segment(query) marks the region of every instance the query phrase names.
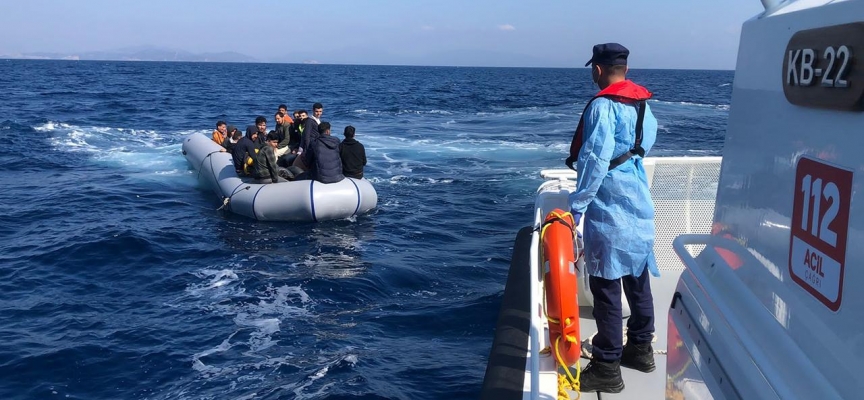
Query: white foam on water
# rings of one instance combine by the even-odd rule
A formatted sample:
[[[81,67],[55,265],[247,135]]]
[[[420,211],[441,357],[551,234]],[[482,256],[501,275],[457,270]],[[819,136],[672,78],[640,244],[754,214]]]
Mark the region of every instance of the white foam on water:
[[[388,179],[384,179],[375,177],[371,178],[372,183],[385,183],[412,186],[425,186],[437,184],[450,184],[454,182],[454,179],[450,178],[444,178],[438,179],[426,177],[417,177],[401,175],[395,175]]]
[[[539,113],[545,113],[549,110],[546,108],[541,109],[539,106],[532,106],[530,107],[526,107],[515,109],[510,109],[498,111],[486,112],[485,111],[475,112],[474,115],[479,116],[487,116],[510,115],[539,115]]]
[[[307,320],[312,317],[308,307],[314,306],[314,302],[300,286],[267,286],[250,295],[245,287],[244,277],[258,272],[243,270],[236,266],[224,268],[206,268],[193,273],[199,280],[186,288],[186,298],[202,311],[229,318],[236,327],[220,344],[192,355],[192,367],[203,379],[220,379],[228,377],[256,380],[265,378],[258,371],[285,365],[291,365],[294,356],[289,349],[278,349],[274,357],[272,348],[277,345],[276,335],[285,329],[292,331],[297,325],[294,321]],[[218,362],[207,359],[214,354],[221,354]]]
[[[218,375],[225,372],[226,368],[209,365],[205,364],[201,359],[210,355],[218,353],[222,353],[230,350],[233,346],[230,341],[234,334],[232,334],[218,345],[210,349],[205,350],[192,356],[192,368],[206,377]],[[227,368],[232,372],[235,370],[231,368]]]
[[[186,161],[180,153],[182,147],[180,139],[183,135],[199,131],[185,131],[169,133],[148,130],[92,126],[82,126],[51,121],[33,127],[34,130],[50,134],[48,138],[50,145],[57,151],[76,153],[87,153],[95,162],[108,164],[125,169],[139,176],[153,175],[159,177],[185,175],[188,169]]]
[[[343,363],[347,363],[351,367],[356,366],[359,357],[355,354],[347,354],[349,355],[340,356],[336,359],[331,361],[310,375],[300,383],[281,386],[281,389],[292,391],[296,399],[318,399],[323,397],[329,388],[336,384],[336,382],[332,382],[324,384],[317,391],[310,393],[305,393],[305,390],[311,386],[317,381],[327,376],[328,372],[333,368]]]
[[[275,344],[272,339],[272,335],[280,331],[280,320],[277,318],[257,318],[246,313],[238,313],[234,319],[234,323],[242,328],[250,328],[253,330],[247,343],[250,351],[257,352],[271,347]]]
[[[239,284],[239,278],[236,272],[232,269],[223,269],[219,270],[206,269],[195,272],[196,276],[204,280],[204,283],[190,285],[186,290],[189,295],[196,297],[205,297],[214,299],[218,299],[240,295],[244,293],[244,289]]]
[[[367,267],[363,264],[359,262],[355,256],[347,254],[342,251],[334,253],[326,253],[318,255],[307,255],[303,261],[294,264],[297,269],[309,277],[332,279],[345,279],[354,278],[362,275],[367,272]],[[342,247],[354,251],[358,250],[358,246],[353,245],[345,238],[334,237],[332,241],[325,241],[321,244],[334,247],[342,245]]]
[[[56,129],[57,129],[58,126],[63,126],[64,124],[67,128],[70,125],[65,124],[57,123],[50,121],[49,121],[41,125],[35,126],[34,125],[33,129],[40,132],[52,131]]]
[[[462,157],[467,153],[494,161],[498,160],[496,153],[505,150],[539,151],[544,153],[549,149],[549,145],[545,140],[529,141],[520,141],[496,138],[492,139],[482,138],[478,133],[465,133],[450,134],[445,140],[440,137],[410,140],[403,138],[385,136],[365,139],[363,143],[367,150],[367,157],[377,155],[390,163],[399,163],[419,161],[430,159],[437,161],[451,157]],[[403,159],[393,154],[410,155],[410,158]],[[562,142],[569,139],[561,139]],[[569,149],[569,140],[567,145]]]

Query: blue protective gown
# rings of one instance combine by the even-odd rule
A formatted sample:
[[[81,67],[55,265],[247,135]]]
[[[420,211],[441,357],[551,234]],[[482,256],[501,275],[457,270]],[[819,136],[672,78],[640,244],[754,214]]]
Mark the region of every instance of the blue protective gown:
[[[578,182],[577,188],[569,197],[572,212],[584,213],[584,225],[585,261],[590,275],[612,280],[627,275],[640,276],[646,266],[652,275],[659,276],[653,251],[654,239],[654,208],[642,159],[638,154],[611,171],[607,169],[611,160],[629,151],[634,146],[637,111],[635,103],[624,103],[602,97],[594,100],[585,112],[584,120],[583,143],[577,159]],[[643,127],[643,138],[642,145],[647,155],[656,140],[657,122],[646,103]]]

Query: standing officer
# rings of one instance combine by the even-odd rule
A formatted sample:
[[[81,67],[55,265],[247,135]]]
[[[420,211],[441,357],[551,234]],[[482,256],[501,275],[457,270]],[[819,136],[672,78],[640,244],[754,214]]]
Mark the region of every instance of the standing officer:
[[[649,275],[659,276],[653,251],[654,237],[654,208],[642,159],[656,141],[657,123],[646,101],[652,96],[648,90],[626,79],[629,50],[616,42],[593,46],[593,56],[586,65],[592,67],[592,78],[601,90],[588,104],[584,110],[572,142],[567,164],[571,169],[576,161],[578,176],[577,189],[568,197],[577,226],[584,212],[585,263],[589,274],[589,286],[594,299],[594,317],[599,331],[593,339],[593,359],[581,373],[581,392],[597,391],[617,393],[624,389],[620,365],[650,373],[655,367],[651,343],[654,330],[654,314]],[[621,297],[622,285],[632,313],[627,323],[627,347],[623,346]]]

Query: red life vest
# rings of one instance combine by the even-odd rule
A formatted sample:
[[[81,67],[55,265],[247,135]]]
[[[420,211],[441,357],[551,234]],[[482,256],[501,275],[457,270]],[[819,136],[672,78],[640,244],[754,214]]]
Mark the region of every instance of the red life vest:
[[[638,110],[638,116],[636,130],[636,142],[633,148],[628,152],[610,161],[610,170],[615,168],[635,154],[644,156],[644,149],[641,148],[642,134],[642,126],[645,108],[644,102],[652,96],[652,93],[645,88],[636,84],[629,80],[625,80],[610,85],[601,91],[596,95],[586,104],[571,143],[569,156],[565,162],[569,168],[574,169],[573,164],[577,159],[584,141],[584,134],[583,136],[585,114],[594,100],[603,97],[611,99],[618,102],[631,104],[636,103]]]

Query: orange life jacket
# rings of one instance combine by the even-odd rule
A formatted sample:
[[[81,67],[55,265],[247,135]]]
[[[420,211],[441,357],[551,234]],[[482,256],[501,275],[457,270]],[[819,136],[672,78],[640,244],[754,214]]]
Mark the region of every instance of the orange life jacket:
[[[216,143],[220,145],[223,145],[224,140],[226,139],[227,135],[224,135],[220,132],[218,130],[214,130],[214,131],[212,135],[212,140]]]

